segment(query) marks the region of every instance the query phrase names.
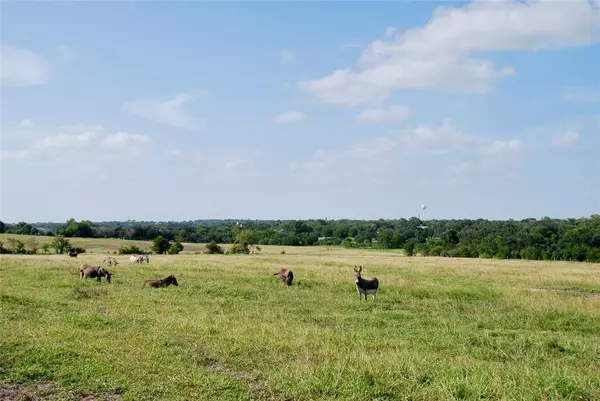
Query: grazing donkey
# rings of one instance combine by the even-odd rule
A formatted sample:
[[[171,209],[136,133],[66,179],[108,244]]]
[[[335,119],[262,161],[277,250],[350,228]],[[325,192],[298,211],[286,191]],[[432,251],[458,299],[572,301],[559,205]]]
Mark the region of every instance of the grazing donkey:
[[[147,287],[145,286],[158,288],[159,287],[167,287],[170,285],[178,286],[178,284],[177,280],[174,275],[171,275],[163,279],[152,279],[144,280],[142,287]]]
[[[283,268],[277,273],[273,274],[274,276],[278,276],[280,280],[280,281],[284,282],[287,285],[291,287],[294,276],[292,271],[288,269]]]
[[[362,266],[361,265],[357,271],[356,266],[354,266],[355,278],[355,282],[359,297],[359,300],[361,300],[361,294],[364,294],[365,300],[367,302],[367,294],[372,295],[375,302],[379,283],[378,278],[370,278],[366,279],[362,278],[361,274],[362,270]]]
[[[112,274],[100,266],[95,266],[87,264],[82,264],[79,269],[80,274],[80,278],[96,278],[100,282],[102,277],[105,277],[107,282],[110,283]]]
[[[130,261],[133,263],[143,263],[145,260],[148,264],[149,262],[149,256],[147,255],[137,256],[131,255],[130,257]]]
[[[109,256],[102,262],[104,263],[108,266],[116,266],[119,264],[116,259],[116,258]]]

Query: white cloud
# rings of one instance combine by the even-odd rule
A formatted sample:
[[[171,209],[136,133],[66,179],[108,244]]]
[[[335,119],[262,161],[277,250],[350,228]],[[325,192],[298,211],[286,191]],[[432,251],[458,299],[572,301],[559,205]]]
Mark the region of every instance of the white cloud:
[[[295,59],[295,57],[291,52],[287,50],[284,50],[279,53],[282,65],[289,65],[293,63]]]
[[[278,115],[273,118],[274,121],[278,123],[292,123],[304,121],[306,118],[306,114],[298,111],[288,111],[290,112],[285,112]]]
[[[196,98],[196,95],[189,93],[180,93],[171,99],[163,101],[153,100],[141,100],[124,103],[123,109],[128,112],[148,119],[170,125],[177,128],[193,130],[198,128],[198,121],[194,118],[188,115],[184,108],[185,105]]]
[[[31,120],[29,119],[25,119],[21,121],[19,125],[23,128],[31,128],[35,126],[35,123]]]
[[[565,98],[570,101],[588,102],[591,103],[600,102],[600,87],[586,86],[573,86],[565,89]]]
[[[300,83],[301,87],[323,102],[355,106],[362,104],[379,104],[387,100],[394,90],[408,90],[431,89],[459,92],[486,92],[494,80],[514,74],[514,69],[509,66],[496,67],[492,61],[476,55],[496,51],[529,51],[552,50],[590,45],[600,42],[600,36],[593,30],[600,27],[600,18],[594,18],[593,14],[598,12],[597,6],[587,0],[555,1],[548,0],[524,1],[517,0],[487,1],[477,0],[463,7],[438,7],[434,12],[432,19],[424,26],[397,34],[390,27],[386,31],[387,39],[377,40],[370,44],[360,57],[358,70],[338,69],[326,77]]]
[[[92,156],[97,156],[102,153],[97,151],[101,148],[113,151],[120,150],[124,150],[130,153],[140,154],[140,150],[151,143],[150,138],[144,135],[132,134],[124,132],[118,132],[114,134],[102,136],[97,132],[100,130],[83,130],[77,133],[69,133],[61,132],[46,136],[34,142],[28,147],[22,150],[16,151],[7,150],[2,152],[1,159],[4,161],[14,160],[19,161],[34,161],[43,162],[59,160],[66,160],[78,156],[82,156],[88,159]]]
[[[380,108],[367,110],[361,113],[357,117],[357,119],[364,122],[375,123],[396,122],[404,120],[408,117],[410,113],[408,108],[404,106],[398,105],[393,105],[384,108]]]
[[[367,160],[371,160],[391,151],[397,144],[396,140],[386,137],[381,137],[373,139],[355,142],[346,148],[337,150],[329,151],[319,150],[315,152],[311,160],[299,165],[297,164],[293,165],[294,170],[299,166],[307,170],[316,171],[325,171],[332,168],[339,169],[346,167],[355,167],[356,164]]]
[[[522,150],[524,146],[523,142],[519,139],[509,139],[505,140],[495,140],[489,145],[481,149],[481,153],[496,155],[508,153],[513,153]]]
[[[44,84],[48,81],[50,74],[50,65],[42,56],[30,50],[6,45],[0,45],[0,80],[3,86],[31,86]]]
[[[149,137],[145,135],[126,133],[128,132],[120,132],[108,136],[103,139],[103,144],[106,148],[111,149],[129,149],[133,150],[141,146],[147,145],[151,143],[151,141]]]
[[[457,151],[463,149],[474,141],[474,138],[462,132],[455,127],[450,120],[444,120],[441,124],[435,125],[420,125],[410,130],[400,138],[400,143],[404,148],[422,150],[429,150],[438,153],[443,153],[453,151]]]
[[[561,134],[557,134],[553,136],[551,140],[551,144],[555,147],[571,147],[577,145],[579,142],[579,134],[574,131],[568,131]]]

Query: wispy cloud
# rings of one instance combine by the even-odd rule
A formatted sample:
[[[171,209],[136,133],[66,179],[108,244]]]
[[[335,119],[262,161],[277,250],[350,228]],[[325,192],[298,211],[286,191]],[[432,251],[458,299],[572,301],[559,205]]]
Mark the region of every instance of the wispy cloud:
[[[565,88],[565,99],[570,101],[587,102],[591,103],[600,102],[600,86],[573,86]]]
[[[144,118],[169,125],[178,128],[194,130],[199,128],[199,121],[195,118],[191,116],[184,110],[184,106],[197,98],[197,95],[190,93],[179,93],[172,98],[167,100],[139,100],[125,103],[123,109],[128,112]]]
[[[394,105],[383,108],[372,109],[364,111],[357,116],[357,120],[364,122],[372,123],[376,123],[397,122],[405,120],[409,116],[410,112],[408,108],[404,106],[398,105]]]
[[[50,64],[39,54],[27,49],[5,45],[0,45],[0,81],[3,86],[11,86],[15,87],[26,86],[32,86],[45,84],[50,79]]]
[[[439,124],[429,125],[421,125],[409,130],[400,137],[400,143],[403,148],[432,151],[436,153],[445,153],[464,149],[474,141],[473,137],[462,132],[453,124],[451,120],[447,119]]]
[[[524,146],[523,141],[519,139],[513,138],[514,139],[499,140],[495,140],[489,145],[481,148],[480,151],[485,154],[496,155],[511,153],[514,153],[523,150]]]
[[[67,157],[79,156],[86,157],[93,153],[97,153],[98,149],[104,149],[110,151],[125,150],[131,153],[138,154],[152,142],[148,136],[123,132],[118,132],[114,134],[104,135],[100,134],[101,128],[93,130],[82,130],[76,133],[59,132],[55,134],[48,135],[31,143],[26,149],[16,151],[8,150],[4,150],[1,155],[2,161],[44,161],[63,160]]]
[[[290,112],[286,112],[276,115],[273,119],[273,121],[277,123],[293,123],[300,122],[306,120],[307,117],[305,113],[298,111],[288,111]]]
[[[578,132],[572,131],[567,131],[567,132],[559,134],[552,136],[551,141],[552,146],[557,147],[565,148],[574,146],[578,144],[580,138]]]

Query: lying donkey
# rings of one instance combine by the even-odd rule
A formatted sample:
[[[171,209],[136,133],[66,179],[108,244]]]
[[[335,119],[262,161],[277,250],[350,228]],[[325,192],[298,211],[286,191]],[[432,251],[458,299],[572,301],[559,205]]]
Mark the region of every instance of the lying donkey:
[[[173,285],[178,286],[178,284],[177,280],[174,275],[171,275],[163,279],[152,279],[144,280],[142,287],[147,287],[145,286],[158,288],[159,287],[167,287],[172,284]]]
[[[292,271],[288,269],[283,268],[277,273],[273,274],[274,276],[278,276],[280,280],[289,286],[291,287],[294,276]]]
[[[107,282],[110,283],[112,274],[100,266],[96,266],[87,264],[82,264],[79,268],[80,278],[95,278],[100,282],[102,277],[105,277]]]

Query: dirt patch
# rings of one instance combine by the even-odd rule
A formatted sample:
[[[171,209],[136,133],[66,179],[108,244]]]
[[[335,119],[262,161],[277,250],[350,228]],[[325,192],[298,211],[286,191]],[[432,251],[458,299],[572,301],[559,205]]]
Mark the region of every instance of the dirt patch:
[[[0,382],[0,401],[27,401],[50,400],[73,401],[115,401],[120,398],[116,395],[108,393],[103,393],[91,395],[89,391],[81,389],[82,390],[70,391],[62,390],[57,383],[49,382],[36,382],[26,385],[11,385],[6,383]]]
[[[207,370],[211,372],[228,376],[234,379],[245,383],[254,396],[253,399],[267,401],[281,401],[282,399],[274,395],[272,391],[269,388],[267,382],[258,378],[249,372],[241,371],[220,362],[212,356],[212,353],[206,350],[202,350],[199,355],[194,357],[195,361]]]

